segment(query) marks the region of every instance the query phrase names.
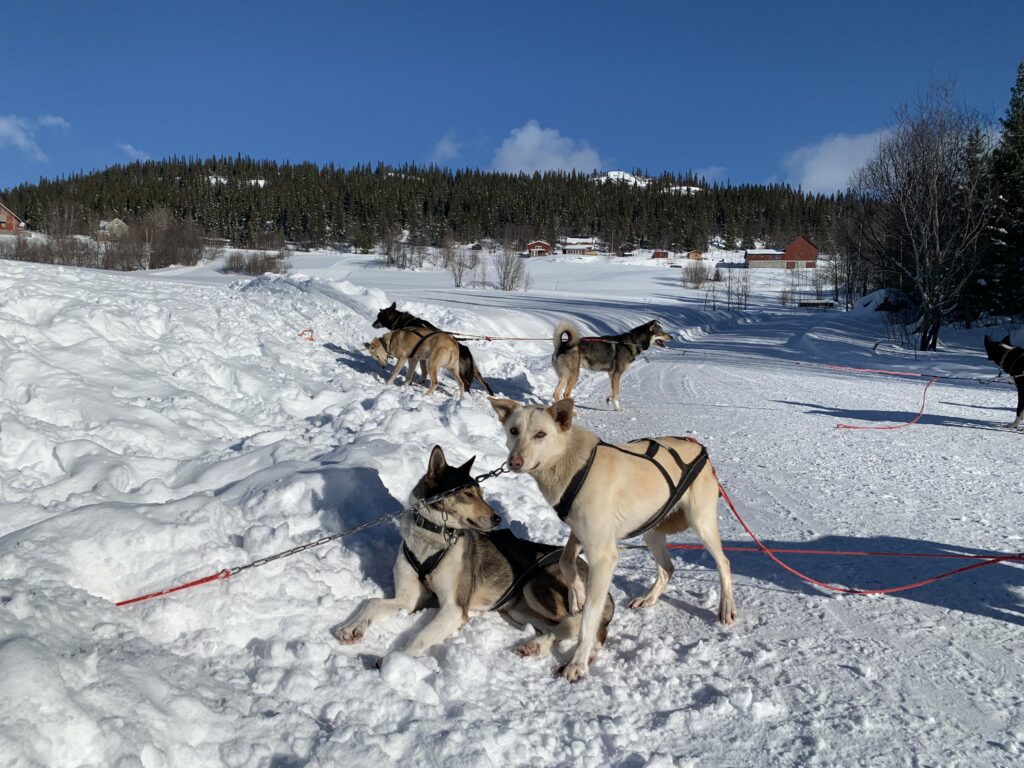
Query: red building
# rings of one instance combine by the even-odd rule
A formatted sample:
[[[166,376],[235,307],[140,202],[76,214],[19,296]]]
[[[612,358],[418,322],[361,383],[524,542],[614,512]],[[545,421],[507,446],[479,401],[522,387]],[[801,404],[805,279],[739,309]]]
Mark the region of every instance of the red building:
[[[526,253],[531,257],[546,256],[552,254],[552,246],[545,241],[540,240],[530,242],[526,246]]]
[[[7,207],[0,203],[0,234],[15,234],[19,231],[25,228],[24,222]]]
[[[668,259],[669,255],[668,250],[653,250],[651,258],[654,259]]]
[[[747,268],[775,268],[779,269],[812,268],[817,267],[818,249],[806,236],[800,235],[791,242],[783,252],[773,249],[750,249],[745,252],[745,260]]]

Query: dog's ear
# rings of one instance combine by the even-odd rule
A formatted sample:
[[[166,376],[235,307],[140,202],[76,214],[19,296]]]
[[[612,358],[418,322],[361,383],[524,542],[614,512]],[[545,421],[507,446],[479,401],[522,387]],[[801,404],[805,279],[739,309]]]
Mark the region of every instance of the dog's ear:
[[[1005,344],[1009,346],[1012,346],[1011,337],[1008,333],[1001,343]]]
[[[386,309],[395,310],[396,308],[397,301],[396,303],[396,301],[392,301],[394,302]]]
[[[488,398],[491,405],[497,414],[500,422],[504,423],[514,410],[518,408],[519,404],[509,399],[499,398]]]
[[[458,470],[463,473],[468,475],[471,470],[477,456],[472,456],[469,460],[459,467]]]
[[[372,344],[373,343],[364,341],[363,344],[364,348],[369,349],[372,347]]]
[[[435,477],[439,476],[443,471],[448,466],[442,449],[439,445],[435,445],[432,450],[428,462],[428,468],[427,472],[428,476]]]
[[[556,402],[547,409],[548,412],[559,426],[562,431],[568,431],[572,425],[574,406],[574,400],[571,398],[565,398]]]

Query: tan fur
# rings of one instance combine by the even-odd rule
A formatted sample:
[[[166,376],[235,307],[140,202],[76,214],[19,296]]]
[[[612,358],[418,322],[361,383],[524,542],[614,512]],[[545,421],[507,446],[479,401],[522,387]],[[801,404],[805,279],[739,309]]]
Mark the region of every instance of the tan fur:
[[[392,385],[402,369],[409,363],[406,385],[411,384],[414,376],[416,362],[425,363],[431,382],[426,394],[431,394],[437,389],[439,369],[446,369],[457,382],[459,398],[463,393],[463,385],[459,375],[459,353],[458,344],[449,334],[425,328],[412,328],[392,331],[369,342],[364,342],[364,346],[381,366],[386,369],[388,357],[395,357],[397,362],[387,382]],[[415,349],[415,358],[411,356]]]
[[[597,650],[597,614],[590,608],[595,597],[598,607],[607,595],[618,556],[617,541],[649,520],[668,499],[669,489],[657,468],[644,458],[634,459],[613,448],[598,449],[592,469],[565,520],[571,530],[560,562],[569,590],[570,611],[583,611],[579,640],[574,656],[562,672],[569,681],[581,679]],[[598,438],[595,434],[573,423],[573,400],[564,398],[549,407],[523,406],[509,399],[489,399],[504,427],[509,453],[509,464],[514,470],[530,474],[549,503],[556,504],[578,470],[584,466]],[[722,550],[717,523],[718,483],[709,461],[664,521],[643,536],[657,564],[657,578],[646,593],[630,601],[633,608],[655,605],[667,586],[674,569],[665,543],[666,535],[692,528],[715,560],[720,579],[719,620],[727,624],[736,620],[730,565]],[[674,448],[685,461],[691,462],[700,452],[699,444],[673,437],[657,437],[658,443]],[[674,481],[678,481],[681,470],[661,451],[656,458]],[[590,565],[586,586],[574,563],[582,551]],[[645,445],[623,444],[622,449],[642,455]]]

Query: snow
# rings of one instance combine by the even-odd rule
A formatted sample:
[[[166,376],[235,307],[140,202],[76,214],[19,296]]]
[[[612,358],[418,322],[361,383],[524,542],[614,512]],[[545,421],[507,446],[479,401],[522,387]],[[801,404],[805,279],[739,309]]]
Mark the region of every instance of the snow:
[[[623,376],[623,413],[608,410],[606,375],[582,372],[577,417],[608,441],[657,434],[693,435],[705,442],[723,483],[753,529],[772,546],[941,553],[1022,550],[1020,435],[1003,430],[1016,400],[1011,387],[950,380],[935,385],[919,425],[890,432],[837,430],[835,423],[896,424],[916,414],[924,381],[840,373],[820,366],[836,364],[986,378],[997,373],[981,351],[982,330],[944,330],[942,350],[924,357],[886,343],[870,303],[847,314],[782,308],[777,298],[792,276],[754,273],[750,311],[704,311],[703,292],[681,288],[679,272],[651,260],[553,257],[528,263],[535,288],[526,293],[452,287],[443,270],[384,270],[373,257],[322,251],[291,256],[293,274],[243,279],[217,272],[217,264],[126,274],[0,261],[0,755],[13,766],[550,765],[1015,765],[1024,746],[1020,641],[1024,577],[1021,564],[1005,562],[890,598],[833,595],[804,584],[756,553],[731,553],[740,619],[731,629],[714,623],[718,579],[706,553],[674,553],[677,571],[661,604],[635,612],[624,605],[654,577],[647,553],[624,549],[612,589],[618,606],[607,645],[582,683],[571,686],[553,675],[553,659],[520,659],[511,651],[526,635],[494,615],[476,616],[451,640],[421,659],[396,651],[429,616],[402,616],[373,625],[360,646],[340,647],[329,634],[367,597],[389,593],[398,537],[390,524],[218,582],[122,609],[112,602],[247,562],[401,508],[436,442],[457,462],[476,454],[481,472],[506,458],[501,431],[479,389],[461,400],[383,384],[382,372],[361,349],[377,309],[393,301],[443,327],[470,333],[548,338],[555,320],[570,316],[587,332],[614,332],[657,317],[676,338],[667,350],[651,350]],[[555,386],[548,341],[474,345],[477,363],[499,394],[543,402]],[[907,582],[959,565],[960,561],[792,557],[788,561],[822,579],[864,588]],[[528,477],[504,475],[485,484],[485,496],[518,533],[562,542],[567,533]],[[726,545],[751,544],[722,504],[719,516]],[[710,257],[727,265],[740,255],[719,250]],[[312,327],[315,344],[297,336]]]
[[[593,178],[600,183],[620,183],[644,189],[656,181],[650,178],[637,175],[625,171],[611,170]],[[673,185],[665,188],[665,191],[681,194],[695,194],[704,190],[700,187],[688,185]]]

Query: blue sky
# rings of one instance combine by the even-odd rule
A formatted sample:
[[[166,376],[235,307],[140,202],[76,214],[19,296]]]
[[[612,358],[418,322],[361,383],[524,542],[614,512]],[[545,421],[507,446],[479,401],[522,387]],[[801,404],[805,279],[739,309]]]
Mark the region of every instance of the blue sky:
[[[262,158],[350,165],[367,162],[437,162],[454,167],[517,170],[552,168],[702,171],[710,178],[740,182],[784,181],[824,192],[843,185],[850,170],[869,153],[897,107],[918,97],[932,80],[955,80],[958,94],[968,106],[1001,117],[1024,50],[1024,4],[1018,0],[832,2],[828,0],[683,2],[383,2],[96,2],[33,2],[21,5],[0,40],[0,71],[7,75],[0,110],[0,187],[141,158],[246,154]]]

